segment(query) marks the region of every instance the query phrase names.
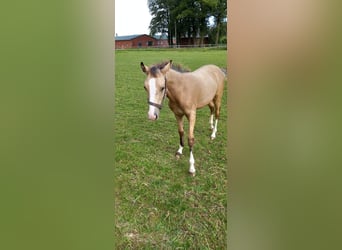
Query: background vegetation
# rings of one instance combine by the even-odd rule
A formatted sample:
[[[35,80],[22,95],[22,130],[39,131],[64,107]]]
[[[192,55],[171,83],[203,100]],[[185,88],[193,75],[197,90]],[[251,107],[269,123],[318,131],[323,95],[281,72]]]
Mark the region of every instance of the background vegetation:
[[[176,121],[173,114],[169,109],[166,100],[159,120],[155,122],[147,121],[147,111],[146,94],[143,88],[143,82],[146,76],[142,73],[139,65],[142,60],[147,65],[170,59],[194,70],[201,65],[213,63],[221,67],[226,67],[226,50],[201,49],[189,50],[142,50],[116,51],[115,76],[115,239],[116,249],[226,249],[227,235],[227,114],[226,104],[222,106],[222,113],[218,129],[217,137],[214,141],[210,141],[209,119],[209,108],[199,109],[195,131],[196,142],[194,148],[197,172],[195,177],[191,177],[188,173],[189,161],[189,150],[187,146],[184,150],[184,156],[177,161],[174,154],[178,148],[178,135]],[[226,87],[222,103],[226,103]],[[187,130],[188,123],[184,124]]]
[[[177,46],[181,37],[185,37],[189,38],[200,37],[202,41],[205,35],[209,37],[209,42],[215,44],[226,43],[227,17],[227,0],[195,0],[197,1],[189,0],[148,0],[148,4],[150,12],[153,17],[150,23],[150,32],[152,36],[159,33],[168,35],[169,43],[170,45],[174,45],[172,37],[176,39]]]

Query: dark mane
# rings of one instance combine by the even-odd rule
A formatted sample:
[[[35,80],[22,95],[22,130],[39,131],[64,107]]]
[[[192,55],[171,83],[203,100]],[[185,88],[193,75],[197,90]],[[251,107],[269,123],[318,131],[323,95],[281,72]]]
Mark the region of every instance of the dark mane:
[[[151,65],[150,71],[153,76],[157,76],[156,75],[159,71],[161,69],[170,62],[168,61],[163,61],[163,62],[156,64],[152,66]],[[171,68],[176,71],[181,73],[190,72],[191,70],[180,64],[178,64],[172,63],[172,67]]]
[[[151,65],[150,72],[152,75],[152,76],[156,77],[157,74],[160,70],[161,69],[167,65],[168,61],[164,61],[164,62],[159,63],[152,66]]]
[[[158,66],[153,66],[150,68],[150,72],[153,77],[156,77],[158,72],[159,72],[160,68],[156,67]]]
[[[192,71],[188,68],[180,64],[172,64],[172,67],[171,68],[176,71],[182,73],[188,72]]]

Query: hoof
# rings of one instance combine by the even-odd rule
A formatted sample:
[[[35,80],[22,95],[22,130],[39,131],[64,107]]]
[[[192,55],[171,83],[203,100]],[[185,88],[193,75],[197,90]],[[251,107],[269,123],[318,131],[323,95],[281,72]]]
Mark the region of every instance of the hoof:
[[[189,175],[193,177],[195,176],[195,172],[189,172]]]
[[[216,137],[211,136],[211,140],[214,140]]]
[[[195,172],[196,172],[195,168],[191,167],[190,166],[189,173],[191,176],[195,176]]]
[[[183,155],[178,152],[176,152],[175,156],[177,160],[180,159],[180,157]]]

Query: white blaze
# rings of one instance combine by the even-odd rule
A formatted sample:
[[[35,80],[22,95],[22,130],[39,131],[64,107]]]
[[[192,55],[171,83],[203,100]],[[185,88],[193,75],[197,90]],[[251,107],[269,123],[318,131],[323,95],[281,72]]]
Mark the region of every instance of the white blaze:
[[[156,101],[155,99],[157,87],[156,89],[156,80],[155,78],[151,78],[149,81],[149,101],[155,103]],[[155,107],[151,105],[149,105],[149,115],[154,116],[155,111]]]
[[[151,78],[149,81],[149,90],[150,94],[149,98],[150,100],[148,101],[152,102],[155,102],[156,100],[155,101],[156,91],[156,80],[155,78]]]

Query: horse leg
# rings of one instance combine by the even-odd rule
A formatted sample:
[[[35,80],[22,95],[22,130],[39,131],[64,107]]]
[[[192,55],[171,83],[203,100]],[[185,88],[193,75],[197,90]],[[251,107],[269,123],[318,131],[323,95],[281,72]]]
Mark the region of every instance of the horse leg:
[[[209,121],[211,130],[215,129],[214,128],[214,124],[213,126],[214,122],[213,123],[214,112],[215,108],[214,103],[212,100],[208,105],[210,109],[210,119]]]
[[[221,97],[217,96],[216,97],[214,100],[215,110],[215,125],[214,127],[211,135],[211,139],[214,140],[216,137],[217,128],[218,120],[220,115],[221,101]]]
[[[178,125],[179,141],[180,141],[179,148],[176,153],[176,157],[179,159],[182,154],[182,151],[184,147],[184,134],[183,119],[183,115],[180,116],[176,115],[176,117]]]
[[[193,148],[195,140],[194,137],[194,130],[196,119],[196,111],[194,111],[188,116],[189,124],[189,130],[188,143],[190,150],[190,157],[189,161],[190,165],[189,172],[193,177],[195,174],[195,162],[193,154]]]

